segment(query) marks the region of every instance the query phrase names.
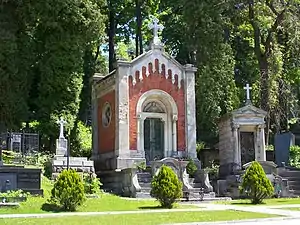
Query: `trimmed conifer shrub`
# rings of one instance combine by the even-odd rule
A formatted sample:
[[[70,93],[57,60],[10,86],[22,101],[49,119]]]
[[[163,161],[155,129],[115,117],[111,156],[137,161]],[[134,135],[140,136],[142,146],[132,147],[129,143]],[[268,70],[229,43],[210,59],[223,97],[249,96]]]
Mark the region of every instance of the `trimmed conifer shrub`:
[[[80,176],[76,171],[72,170],[63,170],[59,175],[56,181],[52,190],[51,191],[51,197],[50,201],[51,203],[56,205],[65,211],[75,211],[77,207],[81,205],[84,202],[85,198],[84,188],[84,184]]]
[[[191,177],[193,178],[194,177],[196,172],[197,172],[197,167],[195,163],[192,159],[189,159],[189,161],[186,167],[187,172],[190,176]]]
[[[151,192],[151,196],[156,198],[160,203],[162,207],[167,208],[172,208],[174,203],[178,198],[182,197],[182,184],[175,173],[170,167],[163,165],[160,169],[158,174],[154,176],[151,183],[152,187]]]
[[[273,195],[274,191],[274,188],[271,182],[267,177],[261,165],[256,161],[254,161],[246,170],[245,174],[243,175],[242,182],[240,189],[241,193],[245,193],[251,200],[252,204],[261,204],[263,200],[264,199]]]

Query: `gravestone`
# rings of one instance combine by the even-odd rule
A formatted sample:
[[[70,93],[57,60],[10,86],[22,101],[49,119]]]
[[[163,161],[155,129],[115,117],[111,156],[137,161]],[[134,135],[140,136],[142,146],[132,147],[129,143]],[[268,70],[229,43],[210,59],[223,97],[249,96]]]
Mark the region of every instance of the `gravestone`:
[[[42,170],[41,169],[31,168],[26,168],[23,166],[7,166],[3,165],[5,166],[0,166],[0,192],[4,192],[12,190],[14,191],[17,190],[24,190],[22,191],[28,192],[35,195],[41,195],[43,194],[43,190],[41,188],[41,174]]]
[[[56,154],[53,159],[52,162],[52,178],[56,178],[61,171],[68,168],[76,170],[77,172],[94,173],[94,162],[89,160],[85,157],[70,157],[69,154],[70,150],[68,148],[68,142],[66,138],[65,140],[64,133],[64,126],[67,122],[62,118],[56,122],[59,124],[60,128],[60,132],[59,137],[56,142]]]
[[[67,154],[68,146],[68,142],[66,138],[65,140],[64,133],[64,126],[66,123],[63,118],[59,118],[61,119],[56,122],[60,125],[60,133],[59,137],[56,141],[56,155],[59,156],[66,156]]]
[[[295,141],[295,137],[294,136],[291,132],[285,132],[287,133],[276,134],[275,137],[275,161],[277,165],[282,166],[283,161],[286,164],[284,165],[288,165],[289,161],[289,150],[292,145],[294,145]]]

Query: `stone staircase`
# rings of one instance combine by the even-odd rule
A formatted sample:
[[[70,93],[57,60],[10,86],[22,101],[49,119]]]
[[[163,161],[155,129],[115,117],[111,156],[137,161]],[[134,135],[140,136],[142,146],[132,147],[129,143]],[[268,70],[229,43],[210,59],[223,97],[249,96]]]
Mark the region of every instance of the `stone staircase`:
[[[137,175],[139,184],[141,188],[141,192],[137,192],[137,198],[151,198],[150,194],[151,188],[151,184],[152,176],[150,172],[138,172]]]
[[[152,177],[150,172],[138,172],[137,175],[139,184],[141,188],[141,192],[137,192],[136,198],[151,198],[150,194],[151,188],[151,183]],[[189,178],[189,184],[194,188],[202,188],[201,183],[196,182],[194,178]],[[195,198],[199,198],[199,194],[193,194],[196,196],[191,196],[191,199]]]
[[[282,169],[284,170],[279,171],[278,175],[285,179],[287,179],[288,184],[290,191],[294,197],[300,196],[300,170],[286,169]]]

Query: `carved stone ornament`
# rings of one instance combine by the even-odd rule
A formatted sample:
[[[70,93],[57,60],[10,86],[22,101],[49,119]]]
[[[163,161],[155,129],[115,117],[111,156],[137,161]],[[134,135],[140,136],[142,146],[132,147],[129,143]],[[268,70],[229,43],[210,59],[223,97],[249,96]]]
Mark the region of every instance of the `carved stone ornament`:
[[[102,110],[102,123],[103,127],[108,127],[110,124],[112,116],[112,111],[110,103],[106,102],[103,107]]]

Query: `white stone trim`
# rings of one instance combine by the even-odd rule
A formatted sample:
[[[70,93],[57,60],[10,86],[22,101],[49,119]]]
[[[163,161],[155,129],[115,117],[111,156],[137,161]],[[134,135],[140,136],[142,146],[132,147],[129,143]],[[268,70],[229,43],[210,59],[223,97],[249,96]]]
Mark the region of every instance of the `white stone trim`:
[[[173,114],[177,114],[178,116],[178,109],[175,101],[172,96],[167,93],[167,92],[157,89],[153,89],[146,92],[142,95],[138,101],[136,109],[136,115],[137,115],[142,112],[143,108],[141,107],[143,106],[145,101],[150,101],[148,100],[156,101],[158,100],[164,104],[167,112]],[[170,108],[167,107],[169,106]]]
[[[173,151],[177,151],[177,121],[178,109],[176,103],[172,97],[167,93],[161,90],[154,89],[144,93],[140,98],[137,104],[136,112],[137,118],[137,151],[144,151],[144,120],[147,118],[159,118],[163,120],[164,124],[164,156],[166,157],[171,156]],[[161,113],[143,112],[143,106],[150,101],[160,101],[164,106],[166,110],[166,113]]]

